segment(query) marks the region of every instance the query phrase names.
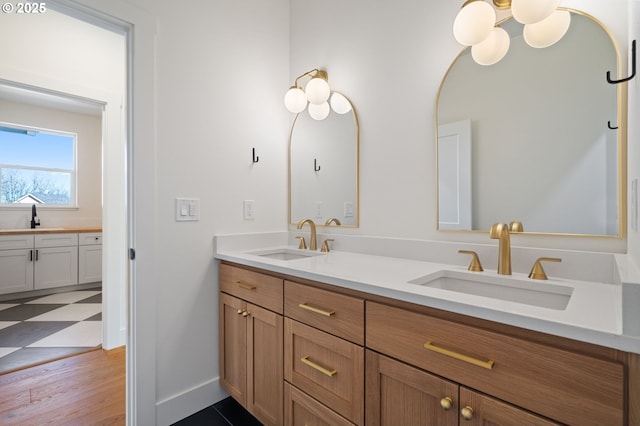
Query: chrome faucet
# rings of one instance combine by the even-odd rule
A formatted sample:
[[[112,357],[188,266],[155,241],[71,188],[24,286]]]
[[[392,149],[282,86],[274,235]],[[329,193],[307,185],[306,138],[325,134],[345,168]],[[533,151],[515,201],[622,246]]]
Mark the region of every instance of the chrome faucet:
[[[499,250],[497,270],[498,274],[505,275],[512,275],[511,264],[511,255],[510,240],[509,227],[503,223],[497,223],[492,226],[490,232],[490,239],[499,239]]]
[[[297,225],[297,229],[302,229],[303,225],[307,222],[310,226],[310,231],[311,231],[309,247],[310,250],[317,250],[317,243],[316,226],[312,219],[302,219]]]
[[[31,229],[34,229],[37,228],[35,227],[40,225],[40,221],[38,217],[37,218],[36,205],[34,204],[32,204],[32,209],[31,220],[30,225]]]

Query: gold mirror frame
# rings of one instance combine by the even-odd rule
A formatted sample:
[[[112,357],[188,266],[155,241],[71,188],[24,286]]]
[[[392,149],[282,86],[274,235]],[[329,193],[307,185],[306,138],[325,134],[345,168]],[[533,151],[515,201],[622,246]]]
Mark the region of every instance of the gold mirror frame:
[[[617,84],[617,118],[618,122],[617,137],[617,175],[618,183],[617,206],[618,210],[617,214],[618,230],[617,234],[586,234],[557,232],[527,231],[525,222],[525,234],[535,235],[591,237],[614,239],[621,239],[626,236],[627,228],[627,205],[626,201],[627,185],[627,82]],[[460,57],[465,54],[468,48],[464,48],[454,59],[444,75],[438,90],[435,106],[436,182],[436,229],[443,232],[485,233],[489,230],[477,229],[453,230],[440,228],[440,174],[438,168],[439,149],[438,144],[438,112],[443,86],[452,69]],[[614,49],[617,60],[617,74],[618,78],[627,71],[622,69],[620,51],[613,34],[598,20],[589,14],[570,8],[559,8],[591,20],[603,30],[609,38]],[[602,79],[606,82],[606,70],[603,70]],[[500,25],[512,18],[510,17],[499,22]],[[510,220],[519,220],[519,218],[513,218]],[[605,128],[608,123],[604,123]],[[496,218],[497,222],[501,218]]]
[[[339,93],[348,100],[352,107],[351,112],[343,115],[350,115],[353,119],[355,138],[354,152],[355,156],[353,165],[355,177],[353,184],[355,188],[354,211],[353,216],[354,224],[343,224],[343,211],[338,212],[326,215],[316,224],[316,226],[336,226],[335,221],[332,225],[327,225],[325,222],[333,218],[337,218],[342,221],[340,227],[347,228],[359,228],[360,209],[359,196],[360,192],[359,187],[360,178],[359,174],[360,146],[360,139],[359,122],[356,110],[350,99],[340,92],[332,91],[332,93]],[[310,218],[315,221],[319,220],[310,213],[309,215],[298,219],[293,217],[293,208],[294,204],[293,200],[292,177],[292,148],[294,133],[295,129],[301,114],[309,114],[305,111],[297,114],[292,123],[289,137],[288,158],[288,221],[290,225],[296,225],[299,220]],[[317,121],[318,125],[326,124],[328,122],[322,121]],[[329,114],[337,114],[333,110]]]

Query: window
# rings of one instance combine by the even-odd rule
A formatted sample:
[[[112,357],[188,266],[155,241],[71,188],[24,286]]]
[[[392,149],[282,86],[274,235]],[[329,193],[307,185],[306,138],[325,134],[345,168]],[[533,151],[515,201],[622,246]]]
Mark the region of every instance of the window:
[[[76,207],[76,134],[58,131],[23,127],[12,124],[0,123],[0,204],[6,206],[21,203],[72,207]]]

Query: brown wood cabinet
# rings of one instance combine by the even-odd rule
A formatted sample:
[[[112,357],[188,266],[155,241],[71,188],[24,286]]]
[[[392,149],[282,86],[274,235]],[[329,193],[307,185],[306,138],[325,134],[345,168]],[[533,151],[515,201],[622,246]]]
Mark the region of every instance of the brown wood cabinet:
[[[285,425],[290,426],[355,426],[350,422],[327,407],[290,384],[285,382]]]
[[[458,385],[454,383],[372,351],[366,350],[366,379],[367,383],[366,398],[366,426],[428,425],[441,426],[458,426]]]
[[[545,426],[560,425],[511,405],[489,397],[422,370],[372,351],[366,350],[366,376],[367,380],[366,401],[366,426],[394,426],[401,425],[424,426],[455,426],[459,425],[479,426],[483,425],[504,426]]]
[[[363,424],[364,412],[364,349],[357,345],[285,317],[285,379],[290,383],[331,408],[339,414],[356,424]]]
[[[412,426],[482,425],[509,426],[589,425],[626,426],[640,425],[640,356],[608,348],[328,285],[268,272],[225,263],[220,267],[220,372],[222,387],[266,425],[309,426],[331,425]]]
[[[219,296],[220,346],[220,379],[222,387],[234,398],[265,425],[281,426],[283,422],[283,316],[258,305],[222,292]],[[253,297],[254,301],[260,303],[260,298]],[[269,296],[267,304],[273,303]],[[237,287],[243,291],[248,289],[241,287]]]

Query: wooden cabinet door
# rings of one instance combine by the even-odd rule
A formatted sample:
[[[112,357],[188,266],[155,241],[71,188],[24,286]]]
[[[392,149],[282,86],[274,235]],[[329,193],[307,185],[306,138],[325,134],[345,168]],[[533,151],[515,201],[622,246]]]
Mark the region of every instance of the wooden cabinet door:
[[[283,424],[283,386],[284,382],[283,373],[283,317],[273,312],[248,303],[245,310],[249,313],[246,317],[247,329],[247,388],[246,407],[252,413],[265,425],[279,426]]]
[[[365,417],[367,426],[396,426],[400,425],[423,426],[457,426],[459,421],[458,390],[458,385],[421,370],[371,351],[366,350],[366,413]],[[450,407],[446,409],[442,406],[442,400],[449,402]]]
[[[481,426],[485,425],[500,426],[509,426],[513,425],[524,426],[557,426],[561,424],[542,418],[503,402],[478,393],[463,387],[460,387],[460,425],[467,426]]]
[[[241,315],[246,309],[246,303],[240,299],[230,296],[224,293],[219,293],[219,300],[220,377],[221,386],[237,401],[246,408],[247,372],[247,319]]]

